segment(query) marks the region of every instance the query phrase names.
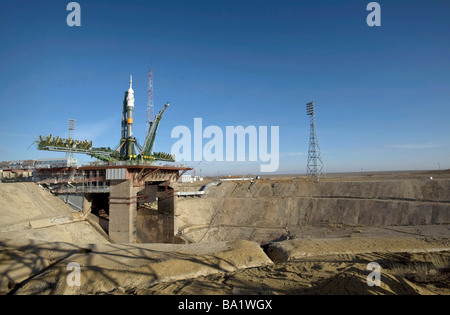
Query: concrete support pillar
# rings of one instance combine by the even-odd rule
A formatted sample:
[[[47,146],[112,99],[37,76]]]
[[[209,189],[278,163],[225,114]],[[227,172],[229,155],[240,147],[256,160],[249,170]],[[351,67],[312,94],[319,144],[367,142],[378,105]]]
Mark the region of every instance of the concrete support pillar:
[[[173,243],[175,234],[174,233],[174,213],[176,208],[177,198],[175,197],[173,188],[167,184],[163,192],[157,192],[158,200],[158,221],[156,226],[154,226],[155,237],[158,242],[167,243]]]
[[[143,187],[133,187],[132,180],[115,180],[111,182],[111,187],[109,203],[109,236],[114,243],[136,243],[136,226],[137,204],[137,192]]]
[[[82,205],[83,210],[82,211],[84,215],[85,215],[91,212],[92,208],[92,196],[89,194],[85,194],[83,197],[83,207]]]

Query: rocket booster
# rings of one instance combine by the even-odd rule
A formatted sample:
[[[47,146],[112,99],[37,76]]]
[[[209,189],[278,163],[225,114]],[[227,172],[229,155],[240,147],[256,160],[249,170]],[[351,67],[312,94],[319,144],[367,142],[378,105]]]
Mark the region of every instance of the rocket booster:
[[[134,98],[134,91],[132,87],[132,76],[130,76],[130,86],[127,92],[126,103],[126,116],[127,132],[126,137],[130,139],[131,138],[133,137],[133,121],[134,103],[135,99]]]
[[[125,160],[133,158],[136,158],[135,145],[135,140],[133,137],[133,123],[134,101],[134,91],[132,87],[132,76],[130,76],[130,85],[129,89],[125,93],[125,97],[123,101],[122,124],[122,128],[120,149],[119,154],[120,158]]]

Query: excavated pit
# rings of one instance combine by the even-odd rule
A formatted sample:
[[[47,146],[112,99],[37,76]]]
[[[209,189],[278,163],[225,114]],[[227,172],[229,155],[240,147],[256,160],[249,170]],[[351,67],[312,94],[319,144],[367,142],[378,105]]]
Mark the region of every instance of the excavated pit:
[[[449,256],[450,248],[450,174],[434,176],[432,180],[424,173],[412,178],[407,176],[380,178],[332,179],[316,183],[299,178],[281,178],[258,180],[252,182],[225,182],[211,187],[201,196],[174,197],[173,212],[161,213],[151,207],[138,214],[138,237],[151,239],[155,234],[146,232],[147,227],[158,226],[163,239],[170,239],[170,232],[178,242],[198,244],[111,244],[106,234],[83,214],[74,211],[60,200],[32,183],[0,183],[0,268],[2,276],[0,283],[0,294],[300,294],[450,294]],[[384,269],[385,280],[380,288],[368,288],[364,281],[367,274],[366,263],[378,260]],[[66,280],[71,270],[67,269],[68,264],[74,262],[80,264],[83,281],[81,287],[68,287]],[[174,184],[174,191],[199,191],[200,185]],[[406,261],[404,268],[398,264]]]
[[[252,183],[239,181],[233,182],[227,181],[209,189],[208,193],[200,197],[178,197],[174,220],[174,228],[177,233],[194,242],[228,241],[236,239],[247,239],[263,244],[278,240],[303,237],[307,234],[314,235],[325,229],[344,229],[350,227],[412,226],[425,225],[441,225],[450,223],[450,179],[446,178],[430,180],[423,175],[423,179],[361,180],[334,180],[318,182],[309,182],[303,179],[287,179],[257,180]],[[187,189],[182,183],[174,188],[180,190]]]

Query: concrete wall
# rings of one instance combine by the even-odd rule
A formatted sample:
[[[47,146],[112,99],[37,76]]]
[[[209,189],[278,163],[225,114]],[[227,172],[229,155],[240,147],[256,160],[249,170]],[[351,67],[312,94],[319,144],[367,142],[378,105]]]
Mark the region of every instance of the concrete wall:
[[[57,194],[58,197],[64,202],[70,206],[76,211],[83,211],[84,209],[84,196],[81,194]]]
[[[142,243],[177,243],[178,241],[175,235],[174,226],[175,222],[174,213],[178,199],[174,195],[174,191],[172,187],[168,186],[167,187],[154,185],[147,185],[146,189],[148,196],[148,201],[152,201],[158,198],[158,204],[157,209],[138,208],[137,217],[137,224],[136,222],[138,240]]]
[[[148,182],[146,186],[146,190],[147,198],[148,196],[147,202],[152,202],[156,200],[157,196],[157,192],[158,186],[156,185],[152,185],[149,183]]]
[[[143,187],[134,187],[131,180],[116,180],[111,182],[111,188],[109,210],[109,235],[112,241],[116,243],[136,243],[136,224],[137,208],[136,197],[139,191],[143,189]]]
[[[139,242],[144,243],[174,243],[174,218],[173,213],[162,213],[156,210],[140,208],[137,213],[137,224],[136,222],[137,236]]]
[[[180,232],[197,242],[230,240],[235,239],[247,239],[262,242],[267,242],[287,234],[294,235],[300,232],[300,227],[311,226],[332,226],[337,224],[355,226],[413,225],[450,224],[450,180],[445,179],[437,180],[393,180],[371,181],[327,181],[315,183],[300,180],[290,181],[263,180],[257,181],[252,185],[248,182],[225,182],[216,187],[212,187],[204,197],[179,197],[175,213],[174,233]]]

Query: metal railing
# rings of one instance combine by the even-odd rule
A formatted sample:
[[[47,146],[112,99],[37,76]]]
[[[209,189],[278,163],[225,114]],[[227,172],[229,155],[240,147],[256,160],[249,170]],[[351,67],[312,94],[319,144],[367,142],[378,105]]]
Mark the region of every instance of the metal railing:
[[[101,166],[99,167],[116,166],[142,166],[140,165],[147,166],[155,166],[180,167],[187,168],[188,166],[187,165],[179,164],[176,165],[172,164],[161,164],[163,163],[157,161],[139,160],[129,160],[125,161],[106,162],[100,161],[90,162],[78,163],[81,165],[78,167],[96,167]]]

